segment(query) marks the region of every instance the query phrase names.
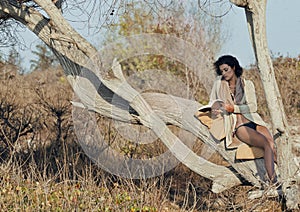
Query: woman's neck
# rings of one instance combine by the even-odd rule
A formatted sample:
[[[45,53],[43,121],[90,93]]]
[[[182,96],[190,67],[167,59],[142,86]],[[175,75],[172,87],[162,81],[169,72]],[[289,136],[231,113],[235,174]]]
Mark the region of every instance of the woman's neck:
[[[235,76],[231,78],[228,82],[228,83],[230,87],[234,87],[235,86],[237,81],[237,77]]]

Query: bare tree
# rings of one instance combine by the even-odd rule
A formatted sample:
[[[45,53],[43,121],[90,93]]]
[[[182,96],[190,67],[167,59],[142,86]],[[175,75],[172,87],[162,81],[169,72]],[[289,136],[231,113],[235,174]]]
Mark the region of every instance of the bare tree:
[[[284,110],[282,100],[275,77],[274,70],[268,47],[266,33],[266,10],[267,0],[254,1],[246,0],[230,0],[237,6],[244,8],[247,20],[249,32],[253,47],[264,90],[271,117],[273,130],[276,133],[280,134],[280,137],[277,142],[278,154],[279,170],[281,177],[284,181],[283,185],[283,189],[287,198],[287,204],[289,208],[297,208],[299,203],[299,185],[296,184],[297,179],[296,174],[299,167],[297,167],[294,161],[294,156],[292,152],[292,143],[293,139],[290,135],[289,131],[289,127]]]
[[[218,144],[209,136],[209,132],[193,116],[200,104],[195,101],[158,93],[139,93],[126,81],[119,63],[114,57],[123,56],[116,51],[111,53],[109,57],[103,58],[104,53],[100,52],[78,33],[74,30],[61,13],[61,1],[42,0],[22,1],[5,0],[0,2],[0,19],[13,19],[26,26],[51,48],[58,58],[75,92],[79,97],[81,102],[74,102],[74,105],[90,110],[111,118],[128,123],[141,124],[151,129],[169,149],[178,160],[197,173],[213,181],[212,191],[220,192],[232,187],[246,182],[250,183],[258,188],[262,188],[263,176],[265,172],[262,158],[254,161],[244,161],[237,164],[234,159],[234,151],[225,151],[223,144]],[[279,155],[279,167],[280,175],[284,183],[283,190],[289,208],[297,208],[299,203],[299,189],[295,182],[296,167],[293,162],[289,141],[289,131],[269,54],[267,48],[265,29],[265,14],[266,0],[256,1],[240,0],[230,0],[236,5],[245,9],[255,52],[271,115],[273,128],[279,132],[281,136],[278,143]],[[230,164],[232,168],[228,168],[214,164],[197,155],[168,128],[166,124],[173,124],[192,133],[221,154]],[[135,38],[135,46],[141,46],[145,45],[144,41],[158,42],[157,38],[145,35],[142,41]],[[114,94],[121,98],[123,107],[117,106],[112,100]],[[165,5],[158,1],[151,1],[153,10]],[[112,13],[116,10],[116,1],[112,1],[108,10]],[[161,53],[162,49],[154,49],[151,45],[143,50]],[[176,49],[181,42],[173,42],[171,51]],[[95,78],[101,83],[102,87],[95,87]],[[182,120],[182,110],[187,114]],[[112,51],[118,47],[111,47]],[[190,68],[195,68],[192,63]],[[166,37],[160,37],[163,41]],[[171,104],[174,100],[177,104]]]

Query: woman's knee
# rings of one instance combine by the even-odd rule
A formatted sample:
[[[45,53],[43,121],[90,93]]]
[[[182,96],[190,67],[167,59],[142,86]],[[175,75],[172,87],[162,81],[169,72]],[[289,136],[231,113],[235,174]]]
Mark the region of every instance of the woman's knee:
[[[266,138],[266,142],[265,140],[263,147],[266,151],[267,150],[273,151],[273,147],[275,147],[271,144],[273,143],[270,143]]]
[[[268,143],[273,150],[275,146],[274,139],[273,138],[269,136],[265,136]]]
[[[274,143],[274,140],[272,135],[267,127],[258,125],[257,127],[257,131],[263,135],[268,141],[270,143]]]

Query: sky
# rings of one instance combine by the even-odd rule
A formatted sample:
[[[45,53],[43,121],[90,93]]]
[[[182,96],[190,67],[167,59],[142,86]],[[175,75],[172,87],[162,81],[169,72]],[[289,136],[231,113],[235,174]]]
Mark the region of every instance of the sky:
[[[269,0],[267,3],[266,20],[268,45],[271,53],[276,56],[280,55],[285,56],[296,57],[300,55],[300,0]],[[233,54],[238,58],[242,66],[245,67],[255,63],[255,59],[247,27],[246,19],[243,8],[236,7],[226,16],[224,18],[224,22],[231,32],[228,40],[221,51],[221,54]]]
[[[300,0],[269,0],[267,3],[267,15],[266,19],[267,33],[267,38],[270,52],[276,56],[280,55],[284,56],[297,57],[300,53]],[[223,54],[231,54],[236,56],[243,67],[247,67],[255,63],[254,54],[249,37],[244,9],[234,6],[232,9],[223,19],[224,26],[229,33],[228,39],[225,42],[219,56]],[[39,40],[32,32],[24,32],[23,36],[26,43],[26,49],[20,52],[22,59],[22,64],[27,71],[30,67],[30,60],[34,58],[31,53],[39,42]]]

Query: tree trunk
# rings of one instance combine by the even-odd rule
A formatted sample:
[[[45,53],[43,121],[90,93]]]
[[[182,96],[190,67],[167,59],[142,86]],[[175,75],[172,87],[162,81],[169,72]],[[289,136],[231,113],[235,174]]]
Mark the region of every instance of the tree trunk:
[[[281,95],[276,80],[273,66],[268,47],[266,33],[266,8],[267,0],[249,1],[251,0],[231,0],[231,2],[245,9],[249,32],[252,42],[257,64],[266,98],[267,103],[270,113],[272,124],[274,134],[278,134],[281,136],[276,140],[278,157],[279,171],[280,176],[279,180],[283,182],[283,189],[287,202],[288,208],[293,209],[298,208],[300,204],[300,189],[296,182],[297,181],[296,177],[297,167],[293,159],[295,156],[292,151],[292,140],[289,134],[289,128],[284,110]]]

